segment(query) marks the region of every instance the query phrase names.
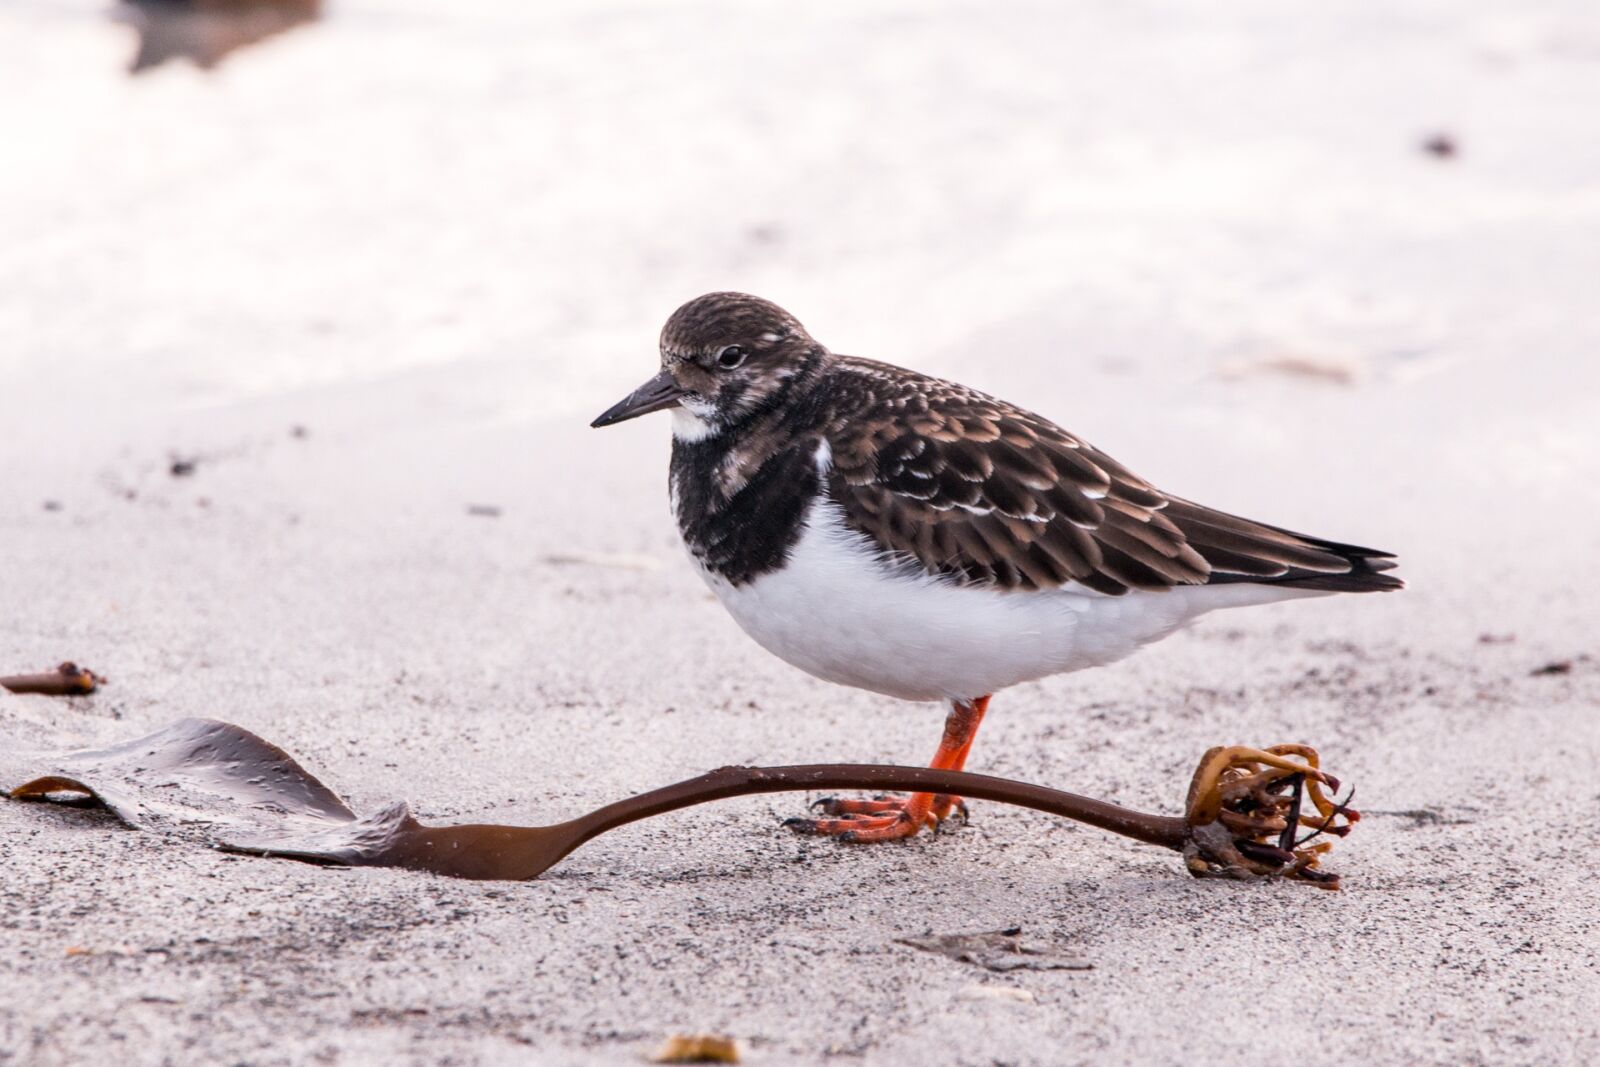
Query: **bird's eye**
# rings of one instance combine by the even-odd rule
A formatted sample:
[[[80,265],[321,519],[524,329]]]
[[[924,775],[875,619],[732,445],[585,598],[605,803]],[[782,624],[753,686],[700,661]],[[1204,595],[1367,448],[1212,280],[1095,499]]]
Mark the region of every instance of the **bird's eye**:
[[[732,369],[738,366],[745,360],[747,353],[744,348],[736,345],[731,345],[723,348],[719,351],[716,358],[719,365],[725,369]]]

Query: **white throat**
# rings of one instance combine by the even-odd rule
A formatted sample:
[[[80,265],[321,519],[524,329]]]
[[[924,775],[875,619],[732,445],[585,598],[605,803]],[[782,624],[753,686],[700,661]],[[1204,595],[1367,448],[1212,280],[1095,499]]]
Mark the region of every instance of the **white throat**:
[[[671,410],[673,435],[676,440],[688,443],[704,440],[715,435],[719,429],[716,425],[702,418],[681,404]]]

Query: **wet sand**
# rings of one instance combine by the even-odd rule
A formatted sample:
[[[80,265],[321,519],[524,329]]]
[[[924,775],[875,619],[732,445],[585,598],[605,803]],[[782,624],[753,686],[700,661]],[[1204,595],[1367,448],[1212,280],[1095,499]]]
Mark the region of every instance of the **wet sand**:
[[[895,847],[851,849],[781,831],[799,796],[728,801],[610,833],[532,884],[465,883],[392,870],[332,870],[177,847],[87,812],[0,803],[0,1062],[304,1062],[621,1063],[646,1055],[668,1030],[727,1031],[753,1063],[1280,1063],[1289,1047],[1323,1062],[1550,1064],[1600,1059],[1600,981],[1592,941],[1600,660],[1593,555],[1600,517],[1599,336],[1591,280],[1600,274],[1600,156],[1587,103],[1600,89],[1600,40],[1579,4],[1372,5],[1313,16],[1262,1],[1214,15],[1028,7],[1001,21],[959,7],[797,11],[664,5],[636,10],[352,4],[199,72],[172,62],[127,81],[131,40],[88,5],[0,11],[0,88],[0,129],[30,164],[1,170],[0,355],[0,674],[46,670],[69,658],[112,679],[90,698],[0,695],[0,774],[22,780],[19,751],[105,745],[192,715],[227,718],[282,744],[360,811],[405,797],[424,821],[549,822],[722,764],[926,760],[941,712],[823,685],[780,664],[743,637],[684,564],[665,507],[666,426],[652,419],[596,433],[585,422],[649,373],[658,323],[687,295],[734,286],[782,300],[831,346],[956,377],[1054,416],[1165,488],[1280,525],[1398,551],[1409,591],[1223,613],[1113,668],[1022,687],[997,697],[969,767],[1177,814],[1194,760],[1212,743],[1308,741],[1356,788],[1368,820],[1333,855],[1345,891],[1193,881],[1173,856],[1032,813],[975,803],[971,825]],[[994,973],[898,941],[1015,927],[1091,968]],[[1424,150],[1439,130],[1459,144],[1450,158]]]

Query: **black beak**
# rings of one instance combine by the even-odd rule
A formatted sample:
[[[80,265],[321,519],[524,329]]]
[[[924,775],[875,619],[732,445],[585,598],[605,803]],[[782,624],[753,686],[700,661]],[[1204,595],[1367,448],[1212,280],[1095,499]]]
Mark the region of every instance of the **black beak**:
[[[611,425],[646,414],[676,406],[685,393],[664,369],[621,401],[604,412],[591,423],[592,429]]]

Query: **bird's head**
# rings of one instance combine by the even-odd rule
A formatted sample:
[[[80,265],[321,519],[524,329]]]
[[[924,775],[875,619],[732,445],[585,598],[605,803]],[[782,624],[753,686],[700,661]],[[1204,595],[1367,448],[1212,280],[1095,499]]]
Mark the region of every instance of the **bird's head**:
[[[710,436],[770,411],[782,403],[792,382],[811,362],[819,347],[795,318],[772,302],[741,293],[721,292],[704,295],[681,306],[666,322],[660,337],[660,372],[593,421],[592,427],[607,426],[655,411],[673,409],[677,420],[676,435],[683,440]]]

